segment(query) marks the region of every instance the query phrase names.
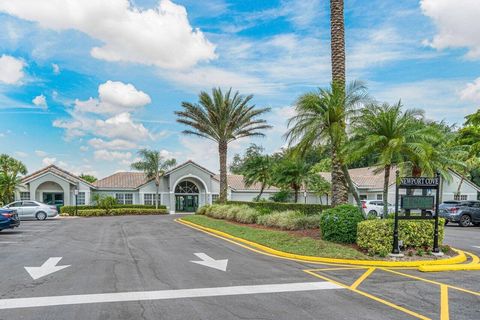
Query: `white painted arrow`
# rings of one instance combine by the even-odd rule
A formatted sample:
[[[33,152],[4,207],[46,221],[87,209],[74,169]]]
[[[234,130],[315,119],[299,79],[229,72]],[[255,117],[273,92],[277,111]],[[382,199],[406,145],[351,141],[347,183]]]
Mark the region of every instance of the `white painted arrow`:
[[[61,257],[50,257],[49,259],[42,264],[42,266],[38,267],[24,267],[31,277],[35,280],[68,267],[71,265],[69,265],[57,266],[57,263],[63,258]]]
[[[199,258],[203,260],[201,261],[190,261],[190,262],[202,265],[219,270],[226,272],[228,261],[228,259],[216,260],[212,258],[204,253],[193,253]]]

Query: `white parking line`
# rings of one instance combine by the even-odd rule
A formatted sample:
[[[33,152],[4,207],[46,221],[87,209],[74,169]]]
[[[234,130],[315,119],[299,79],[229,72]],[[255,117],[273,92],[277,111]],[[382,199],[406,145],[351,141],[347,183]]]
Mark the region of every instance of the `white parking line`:
[[[303,282],[301,283],[275,284],[263,285],[240,286],[205,288],[171,290],[128,292],[75,295],[53,296],[25,298],[0,299],[0,309],[9,309],[39,307],[52,306],[85,304],[115,302],[157,300],[206,297],[222,296],[243,295],[273,293],[311,291],[334,289],[342,289],[344,288],[329,282]]]
[[[10,241],[0,241],[0,244],[13,244],[18,243],[20,242]]]

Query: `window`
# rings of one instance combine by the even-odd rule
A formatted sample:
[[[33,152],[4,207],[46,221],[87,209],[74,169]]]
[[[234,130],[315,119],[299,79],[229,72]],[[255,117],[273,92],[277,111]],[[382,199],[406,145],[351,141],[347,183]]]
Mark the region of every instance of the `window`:
[[[463,201],[467,200],[468,196],[466,195],[459,194],[455,194],[454,196],[454,200]]]
[[[212,203],[213,203],[217,202],[219,198],[219,194],[212,194]]]
[[[79,192],[77,196],[76,203],[79,205],[85,205],[85,192]]]
[[[147,205],[155,205],[155,200],[154,202],[155,196],[155,194],[144,194],[144,204]],[[158,202],[160,205],[161,201],[161,196],[162,195],[158,194]]]
[[[367,195],[359,195],[361,201],[362,200],[367,200]]]
[[[18,201],[13,203],[8,207],[20,207],[22,206],[22,202],[20,201]]]
[[[20,192],[20,200],[24,201],[25,200],[30,200],[30,193],[28,192]]]
[[[383,200],[383,194],[377,194],[376,197],[377,200]]]
[[[34,202],[30,201],[24,201],[22,205],[22,207],[34,207],[39,205]]]
[[[118,204],[133,204],[133,194],[131,193],[116,193],[116,195],[115,196]]]
[[[175,189],[175,193],[188,194],[194,194],[199,193],[198,187],[193,183],[189,181],[183,181],[178,184]]]

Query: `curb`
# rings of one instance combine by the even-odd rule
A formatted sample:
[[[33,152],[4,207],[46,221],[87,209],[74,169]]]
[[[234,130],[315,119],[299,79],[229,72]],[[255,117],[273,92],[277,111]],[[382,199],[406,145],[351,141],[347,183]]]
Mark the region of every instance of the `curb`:
[[[418,270],[424,272],[431,272],[454,271],[463,271],[480,270],[480,258],[477,256],[473,254],[468,252],[463,252],[466,254],[472,259],[472,261],[466,264],[458,264],[436,265],[424,265],[419,267]]]
[[[454,249],[458,254],[457,256],[450,258],[441,260],[419,261],[408,261],[402,262],[394,261],[372,260],[355,260],[347,259],[327,258],[310,256],[306,256],[284,252],[247,240],[233,236],[227,233],[206,227],[179,218],[174,220],[177,222],[204,232],[219,236],[227,239],[246,244],[251,247],[261,250],[261,252],[270,254],[282,258],[297,260],[305,262],[351,265],[371,266],[390,267],[419,267],[437,265],[435,266],[454,265],[465,262],[467,258],[466,254],[461,250]]]

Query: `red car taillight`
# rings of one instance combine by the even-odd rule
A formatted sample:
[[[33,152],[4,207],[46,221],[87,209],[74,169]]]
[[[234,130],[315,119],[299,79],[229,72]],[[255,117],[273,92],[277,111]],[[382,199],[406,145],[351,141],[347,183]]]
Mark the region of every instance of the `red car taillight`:
[[[362,208],[364,209],[368,208],[367,207],[365,202],[362,202]]]
[[[3,213],[2,215],[7,218],[11,218],[15,215],[12,213]]]
[[[453,207],[446,209],[452,213],[456,213],[459,209],[459,207]]]

